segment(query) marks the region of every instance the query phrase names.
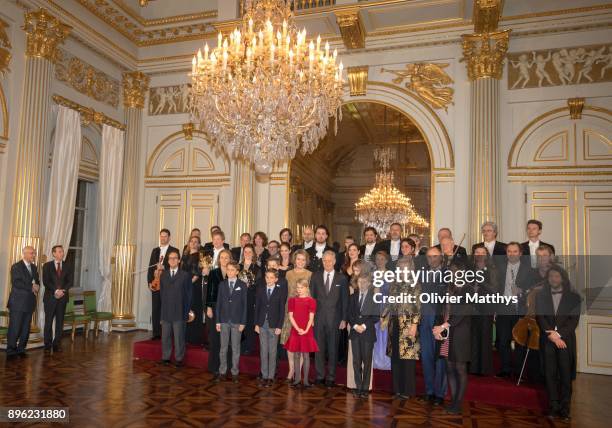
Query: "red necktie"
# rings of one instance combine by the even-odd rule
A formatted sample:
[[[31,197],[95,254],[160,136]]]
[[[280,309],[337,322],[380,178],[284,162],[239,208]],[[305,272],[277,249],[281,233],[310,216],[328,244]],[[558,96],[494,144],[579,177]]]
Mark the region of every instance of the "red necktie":
[[[57,272],[57,277],[60,278],[61,276],[62,271],[61,267],[61,263],[57,263],[56,274]]]

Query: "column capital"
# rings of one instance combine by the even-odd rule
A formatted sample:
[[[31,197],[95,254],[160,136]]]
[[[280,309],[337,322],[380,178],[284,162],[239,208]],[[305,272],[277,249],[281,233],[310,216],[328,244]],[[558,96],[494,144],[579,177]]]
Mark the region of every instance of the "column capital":
[[[139,71],[132,71],[130,72],[124,72],[122,84],[123,88],[123,103],[126,108],[135,108],[140,109],[144,108],[145,95],[149,88],[150,77]]]
[[[460,60],[466,62],[469,79],[472,81],[483,78],[490,78],[501,79],[503,72],[503,67],[508,47],[509,38],[511,30],[505,30],[479,34],[470,34],[462,35],[463,58]]]
[[[12,49],[11,44],[6,30],[9,24],[0,18],[0,76],[4,75],[8,70],[11,58],[11,54],[10,50]]]
[[[56,62],[58,55],[58,48],[69,34],[71,27],[62,23],[60,20],[53,16],[43,7],[38,10],[25,13],[25,20],[23,28],[27,36],[26,55],[29,57],[35,57],[44,58],[52,62]]]

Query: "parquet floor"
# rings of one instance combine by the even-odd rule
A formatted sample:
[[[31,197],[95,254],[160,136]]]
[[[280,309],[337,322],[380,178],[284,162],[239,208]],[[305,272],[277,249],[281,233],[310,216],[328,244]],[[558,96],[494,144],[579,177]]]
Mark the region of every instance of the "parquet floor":
[[[465,403],[462,416],[448,416],[443,410],[417,400],[395,401],[387,394],[375,393],[366,400],[355,399],[341,387],[330,390],[316,387],[306,391],[296,391],[280,383],[271,388],[260,389],[253,377],[243,376],[239,385],[226,382],[214,385],[209,374],[199,369],[165,367],[149,361],[132,360],[132,342],[148,337],[145,332],[102,334],[97,340],[90,337],[87,344],[81,336],[73,343],[65,337],[63,353],[49,356],[38,350],[31,351],[27,359],[6,362],[4,354],[0,358],[1,375],[0,406],[65,406],[70,408],[70,425],[81,427],[219,427],[299,427],[364,427],[381,426],[404,427],[518,427],[555,426],[544,415],[531,410],[494,407],[471,402]],[[572,426],[587,427],[610,426],[606,423],[612,416],[611,408],[606,402],[612,382],[608,377],[582,375],[576,383]],[[558,421],[557,426],[569,426]]]

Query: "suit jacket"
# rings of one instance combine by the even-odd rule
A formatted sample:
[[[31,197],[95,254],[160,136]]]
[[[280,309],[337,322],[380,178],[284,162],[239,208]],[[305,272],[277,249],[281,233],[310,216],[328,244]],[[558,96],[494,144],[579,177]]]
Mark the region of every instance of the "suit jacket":
[[[160,277],[161,313],[161,320],[170,322],[177,321],[187,321],[192,299],[192,275],[188,272],[178,268],[176,274],[172,278],[169,270],[165,270]]]
[[[33,312],[36,306],[36,296],[32,291],[32,283],[40,284],[39,276],[36,265],[32,262],[31,267],[32,274],[30,274],[24,261],[23,260],[14,264],[11,268],[11,289],[8,301],[7,306],[11,311]]]
[[[267,318],[270,329],[275,329],[276,328],[281,329],[284,322],[285,312],[285,308],[287,300],[288,290],[286,283],[279,283],[275,286],[269,299],[267,295],[267,286],[266,284],[258,286],[256,290],[255,315],[255,325],[263,326]]]
[[[551,290],[549,285],[545,285],[536,295],[536,320],[541,331],[540,336],[540,349],[544,349],[545,346],[554,346],[545,332],[547,330],[556,330],[560,335],[566,344],[570,356],[572,372],[572,377],[575,377],[576,369],[576,336],[575,331],[579,323],[581,304],[581,298],[576,292],[572,291],[564,292],[559,303],[557,312],[555,314]],[[545,359],[544,364],[547,363]]]
[[[216,268],[210,271],[208,278],[206,290],[206,298],[205,305],[206,307],[215,308],[218,297],[219,284],[225,279],[220,268]]]
[[[213,251],[214,247],[212,242],[208,242],[206,243],[205,243],[203,247],[202,247],[206,254],[211,254]],[[223,245],[225,249],[230,249],[230,247],[228,243],[224,243]]]
[[[242,247],[238,246],[239,247],[235,247],[231,248],[232,259],[237,262],[241,262],[240,255],[241,255]]]
[[[228,279],[223,280],[219,285],[218,289],[217,302],[215,309],[216,313],[216,323],[219,324],[229,323],[242,325],[246,325],[247,319],[247,287],[244,282],[236,278],[233,290],[230,294]]]
[[[522,255],[525,256],[529,256],[530,252],[529,241],[524,241],[526,242],[521,243]],[[542,241],[539,241],[540,246],[549,246],[552,250],[553,254],[555,254],[555,249],[553,245]]]
[[[390,255],[391,241],[390,239],[386,239],[377,243],[372,253],[372,258],[377,252],[381,251],[385,251],[388,255]],[[401,248],[401,243],[400,246]]]
[[[311,297],[315,299],[317,303],[317,308],[315,318],[315,323],[330,323],[333,325],[339,325],[341,321],[348,321],[348,299],[349,301],[348,278],[340,272],[335,272],[329,295],[325,287],[324,272],[323,270],[312,273],[310,284]]]
[[[494,247],[492,256],[505,256],[506,254],[506,243],[501,242],[496,240]],[[480,245],[484,245],[484,242],[479,242],[481,243],[473,244],[471,254],[473,254],[476,247]]]
[[[62,262],[62,268],[61,275],[58,277],[56,269],[55,260],[51,260],[43,265],[43,282],[45,290],[44,291],[43,302],[54,302],[57,300],[54,296],[55,291],[59,289],[68,290],[73,287],[73,271],[72,266],[69,266],[66,262]],[[63,297],[58,300],[67,300],[69,294],[65,293]]]
[[[308,268],[312,272],[323,270],[322,259],[317,257],[316,244],[312,244],[314,245],[306,250],[310,258],[310,262]],[[335,252],[333,248],[326,244],[323,253],[330,250]],[[336,255],[336,262],[338,259],[338,255]]]
[[[359,338],[369,342],[376,342],[376,335],[375,324],[380,320],[380,305],[374,301],[374,293],[377,292],[373,289],[370,289],[365,296],[363,304],[360,308],[359,302],[360,292],[358,289],[349,297],[349,312],[348,321],[351,327],[349,334],[349,339],[355,339]],[[366,330],[362,333],[357,332],[352,326],[365,324]]]
[[[160,254],[161,250],[159,246],[152,250],[149,262],[149,266],[147,274],[147,281],[149,284],[153,281],[157,263],[159,262]],[[166,257],[164,257],[163,263],[165,270],[169,269],[169,265]],[[166,253],[173,251],[178,251],[178,249],[172,246],[169,246]],[[179,260],[181,256],[179,253]]]
[[[521,260],[517,274],[516,273],[515,283],[523,292],[522,296],[519,300],[518,308],[519,314],[524,314],[526,311],[526,295],[535,285],[537,281],[536,272],[533,268],[532,270],[530,263],[524,260]],[[507,259],[501,262],[498,266],[498,288],[497,292],[502,295],[504,294],[508,264]],[[501,314],[502,313],[506,312],[511,308],[503,303],[500,307]]]

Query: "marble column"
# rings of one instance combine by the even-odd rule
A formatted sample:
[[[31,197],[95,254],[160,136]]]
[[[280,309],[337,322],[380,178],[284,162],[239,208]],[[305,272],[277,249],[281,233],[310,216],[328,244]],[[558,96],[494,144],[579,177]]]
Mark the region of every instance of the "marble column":
[[[145,96],[149,86],[150,78],[143,73],[136,71],[123,73],[123,100],[125,116],[126,130],[122,187],[121,207],[117,242],[114,248],[114,259],[111,297],[113,317],[113,329],[124,331],[132,330],[136,328],[133,311],[134,293],[134,276],[136,252],[136,237],[138,200],[142,119]]]
[[[237,247],[239,244],[240,235],[245,232],[254,233],[254,204],[255,182],[255,174],[249,163],[239,159],[235,159],[232,164],[233,170],[233,174],[232,178],[234,185],[234,213],[232,235],[233,242]]]
[[[58,49],[70,31],[70,27],[63,24],[44,9],[25,13],[25,22],[23,28],[26,33],[26,53],[23,92],[21,106],[19,135],[13,210],[9,255],[11,265],[22,258],[22,249],[27,245],[35,248],[37,255],[41,255],[44,208],[44,175],[49,148],[51,88]],[[32,335],[38,335],[36,310],[34,311]],[[38,258],[39,272],[44,261]],[[32,337],[33,342],[40,338]],[[10,287],[6,287],[7,294]]]
[[[467,64],[468,76],[471,82],[470,133],[470,177],[468,227],[468,245],[481,241],[480,227],[484,221],[493,221],[499,225],[501,221],[500,168],[499,148],[500,142],[500,123],[499,119],[500,101],[499,94],[504,60],[507,50],[510,30],[463,35],[464,60]]]

